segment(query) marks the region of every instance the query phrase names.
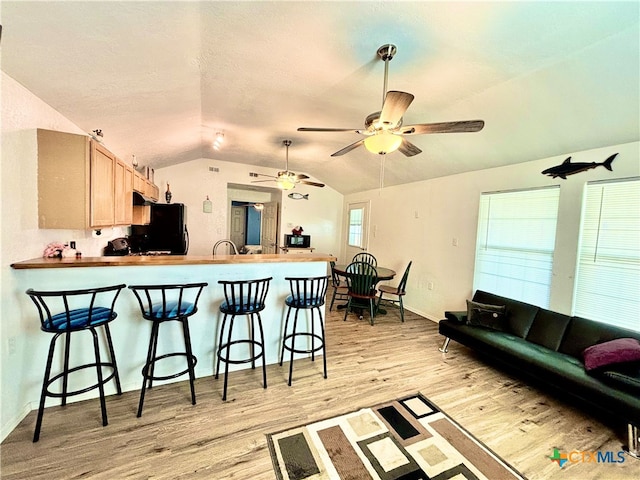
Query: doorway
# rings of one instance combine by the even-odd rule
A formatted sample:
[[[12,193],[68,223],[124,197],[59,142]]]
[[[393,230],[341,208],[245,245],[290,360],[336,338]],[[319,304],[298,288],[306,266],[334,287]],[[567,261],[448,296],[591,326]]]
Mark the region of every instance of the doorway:
[[[277,240],[279,236],[279,214],[282,191],[275,188],[257,187],[235,184],[229,184],[227,188],[227,196],[229,203],[228,217],[229,221],[228,230],[229,234],[228,238],[235,243],[239,251],[246,253],[277,253],[278,249]]]
[[[345,247],[346,263],[350,263],[351,259],[357,254],[368,250],[369,216],[370,204],[367,200],[367,202],[348,203],[346,230],[346,245]]]

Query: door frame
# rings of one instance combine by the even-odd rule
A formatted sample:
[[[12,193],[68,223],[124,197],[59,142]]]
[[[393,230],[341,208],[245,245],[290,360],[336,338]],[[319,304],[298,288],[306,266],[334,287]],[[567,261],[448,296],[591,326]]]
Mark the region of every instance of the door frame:
[[[365,201],[353,202],[347,204],[345,219],[344,251],[345,253],[345,263],[350,263],[350,261],[356,253],[360,253],[364,251],[368,251],[369,243],[369,235],[370,215],[371,203],[369,199]],[[360,245],[351,245],[349,240],[350,234],[350,230],[351,211],[363,209],[361,240]]]

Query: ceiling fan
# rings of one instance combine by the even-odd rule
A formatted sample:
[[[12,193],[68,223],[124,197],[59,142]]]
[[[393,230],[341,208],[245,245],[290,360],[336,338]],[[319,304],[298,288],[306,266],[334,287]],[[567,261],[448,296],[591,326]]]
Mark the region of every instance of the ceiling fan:
[[[278,187],[283,190],[289,190],[294,188],[296,184],[303,184],[318,187],[323,187],[326,185],[324,184],[307,180],[311,177],[304,174],[299,174],[289,171],[288,164],[288,151],[291,144],[291,140],[283,140],[283,144],[286,148],[286,161],[285,170],[278,172],[277,176],[262,174],[257,174],[263,176],[272,177],[267,180],[256,180],[251,183],[275,181]]]
[[[377,54],[385,63],[383,94],[383,101],[381,111],[375,112],[367,116],[364,123],[365,129],[320,128],[306,127],[299,127],[297,131],[322,132],[355,132],[366,137],[334,153],[330,156],[341,156],[362,145],[373,153],[382,155],[398,150],[406,156],[410,157],[422,152],[419,148],[407,140],[405,136],[424,134],[443,133],[476,132],[482,130],[484,124],[484,120],[457,121],[449,122],[416,124],[403,126],[403,116],[414,98],[413,94],[397,91],[387,91],[389,61],[393,58],[397,50],[395,45],[387,44],[382,46],[377,50]]]

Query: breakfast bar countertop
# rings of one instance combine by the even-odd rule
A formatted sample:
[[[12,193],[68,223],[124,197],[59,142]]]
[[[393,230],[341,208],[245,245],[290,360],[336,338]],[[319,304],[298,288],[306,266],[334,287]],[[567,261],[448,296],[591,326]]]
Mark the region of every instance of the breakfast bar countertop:
[[[311,253],[307,254],[262,254],[240,255],[210,255],[200,256],[178,255],[136,255],[69,258],[36,258],[14,263],[10,266],[15,269],[38,269],[84,267],[136,266],[185,265],[245,264],[250,263],[279,263],[302,262],[322,262],[337,261],[334,256],[322,253]]]

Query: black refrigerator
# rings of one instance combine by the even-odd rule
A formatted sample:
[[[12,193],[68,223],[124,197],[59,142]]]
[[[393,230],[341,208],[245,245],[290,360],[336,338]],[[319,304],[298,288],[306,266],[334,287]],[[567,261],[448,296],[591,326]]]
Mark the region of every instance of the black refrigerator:
[[[146,247],[148,251],[169,252],[175,255],[183,255],[187,253],[189,245],[189,240],[186,222],[186,208],[184,204],[178,203],[172,204],[151,204],[151,220],[148,226],[147,231]]]

